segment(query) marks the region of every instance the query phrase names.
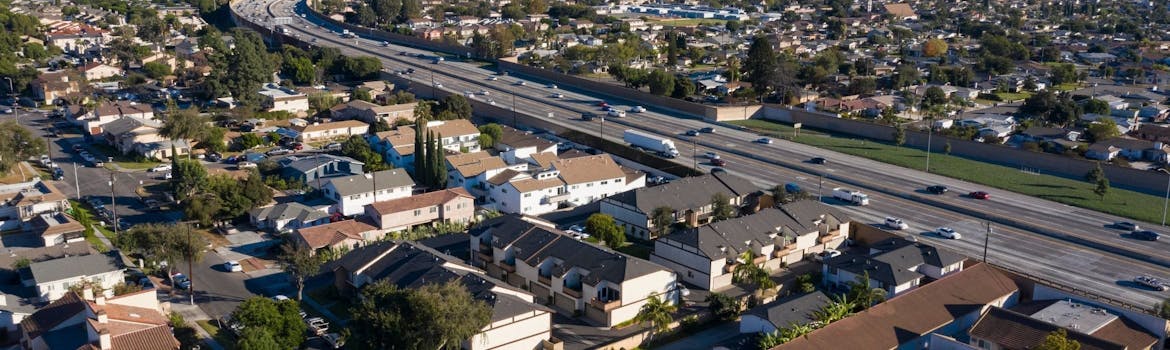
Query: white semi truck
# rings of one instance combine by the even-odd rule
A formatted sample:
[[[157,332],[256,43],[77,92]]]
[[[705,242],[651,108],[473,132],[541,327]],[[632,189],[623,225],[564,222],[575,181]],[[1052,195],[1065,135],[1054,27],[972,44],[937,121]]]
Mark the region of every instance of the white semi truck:
[[[656,152],[664,157],[671,158],[677,157],[679,153],[674,144],[671,140],[661,137],[633,130],[625,130],[623,136],[623,140],[636,148],[644,149]]]
[[[839,187],[833,189],[833,197],[852,204],[857,205],[864,206],[869,204],[868,196],[865,194],[859,191]]]

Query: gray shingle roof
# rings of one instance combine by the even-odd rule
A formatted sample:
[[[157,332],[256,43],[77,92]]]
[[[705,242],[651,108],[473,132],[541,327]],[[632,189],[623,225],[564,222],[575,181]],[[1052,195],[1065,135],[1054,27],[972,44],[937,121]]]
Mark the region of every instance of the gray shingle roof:
[[[251,215],[261,220],[280,220],[291,219],[303,222],[310,222],[329,217],[327,213],[312,208],[297,202],[289,202],[252,210]]]
[[[901,284],[924,276],[912,270],[917,266],[925,264],[939,267],[943,267],[963,261],[966,257],[944,249],[940,249],[926,244],[909,241],[901,238],[893,238],[878,242],[871,247],[871,255],[867,256],[859,255],[846,255],[830,259],[826,264],[859,275],[867,271],[874,280],[894,285]]]
[[[920,251],[919,256],[923,263],[939,267],[946,266],[964,261],[966,257],[950,250],[944,249],[940,249],[934,246],[913,241],[897,237],[876,242],[870,246],[871,251],[893,252],[902,248],[910,246],[917,247]],[[892,259],[892,257],[887,257],[886,259]],[[880,254],[884,256],[888,254]],[[905,251],[908,253],[912,251]]]
[[[371,173],[355,175],[333,178],[328,181],[333,185],[339,195],[345,196],[368,192],[372,192],[375,181],[379,190],[405,186],[413,186],[414,182],[404,169],[392,169]]]
[[[90,276],[122,269],[122,264],[117,258],[103,254],[93,254],[81,256],[72,256],[40,262],[32,263],[29,267],[33,280],[39,283],[54,281],[81,276]]]
[[[284,167],[289,168],[302,173],[310,172],[319,167],[324,166],[332,162],[345,162],[353,164],[365,164],[349,157],[326,154],[319,154],[315,155],[302,157],[286,157],[279,162]]]
[[[832,299],[820,290],[814,292],[786,297],[749,310],[748,313],[766,320],[778,329],[787,327],[791,324],[807,324],[815,320],[813,312],[828,304]]]
[[[713,223],[702,227],[678,231],[664,237],[686,245],[697,247],[704,255],[713,260],[731,256],[737,256],[746,250],[745,242],[751,241],[763,246],[774,244],[769,235],[794,237],[819,230],[814,221],[820,220],[823,214],[827,225],[834,226],[847,221],[847,217],[835,208],[815,201],[798,201],[783,205],[780,209],[766,208],[754,214]]]
[[[692,208],[698,208],[709,204],[713,195],[717,193],[723,193],[732,197],[745,196],[760,189],[747,180],[727,173],[715,173],[679,179],[661,186],[639,188],[614,195],[606,199],[635,206],[645,213],[651,213],[654,208],[665,206],[680,210]]]

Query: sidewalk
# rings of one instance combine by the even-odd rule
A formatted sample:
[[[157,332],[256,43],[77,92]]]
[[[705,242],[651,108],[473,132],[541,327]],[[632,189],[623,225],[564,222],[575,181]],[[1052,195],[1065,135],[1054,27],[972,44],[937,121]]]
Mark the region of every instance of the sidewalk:
[[[182,303],[179,299],[171,298],[171,310],[183,316],[184,320],[189,324],[187,325],[193,327],[199,336],[208,347],[213,350],[224,350],[224,347],[220,344],[205,330],[197,324],[197,321],[210,320],[212,319],[201,309],[197,306]]]

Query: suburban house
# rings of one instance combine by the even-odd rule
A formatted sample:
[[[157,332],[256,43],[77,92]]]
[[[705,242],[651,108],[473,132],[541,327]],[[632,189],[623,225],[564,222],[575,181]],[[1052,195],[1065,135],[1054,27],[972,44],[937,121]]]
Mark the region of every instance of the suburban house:
[[[67,98],[67,96],[80,93],[80,89],[82,82],[80,82],[76,72],[67,70],[53,72],[44,72],[39,74],[36,78],[31,81],[29,89],[32,93],[33,100],[43,105],[51,105],[56,104],[56,101]]]
[[[770,333],[783,328],[789,327],[793,324],[808,324],[816,321],[813,312],[819,310],[833,300],[828,295],[818,290],[812,292],[785,297],[751,309],[742,314],[739,323],[740,333]]]
[[[542,155],[548,155],[546,162],[536,161],[528,167],[531,172],[522,172],[518,170],[506,169],[487,179],[486,184],[488,204],[501,212],[540,215],[563,207],[584,205],[628,190],[644,186],[644,176],[631,176],[608,155],[592,155],[561,159],[553,157],[551,153],[530,154],[535,159]],[[632,184],[626,181],[632,179]]]
[[[659,186],[639,188],[610,196],[602,200],[600,207],[602,213],[612,216],[618,224],[625,227],[627,235],[641,239],[653,239],[655,227],[651,221],[651,215],[656,208],[665,207],[673,209],[675,222],[686,222],[691,226],[698,226],[708,222],[711,211],[711,200],[715,194],[722,194],[728,197],[733,206],[740,207],[746,204],[748,197],[759,192],[759,188],[745,179],[726,173],[712,173],[699,176],[684,178]]]
[[[972,348],[985,349],[1028,349],[1037,348],[1051,332],[1063,329],[1067,332],[1067,339],[1077,341],[1083,349],[1153,349],[1159,341],[1158,337],[1143,329],[1125,316],[1112,313],[1107,310],[1069,300],[1044,300],[1021,303],[1011,308],[991,307],[975,324],[969,331],[970,339],[968,343]]]
[[[71,244],[80,242],[85,240],[84,233],[85,227],[72,218],[62,212],[57,212],[53,213],[46,213],[40,214],[27,222],[25,230],[41,237],[41,244],[46,247],[62,244]]]
[[[177,140],[162,139],[157,141],[147,142],[141,142],[135,143],[133,152],[141,155],[149,159],[161,160],[165,160],[172,157],[172,149],[177,156],[189,154],[191,150],[191,146],[189,142],[181,139]]]
[[[446,156],[448,179],[447,184],[449,188],[461,187],[474,196],[477,204],[486,203],[488,193],[487,180],[506,170],[523,171],[528,168],[527,164],[508,165],[501,157],[492,155],[484,151],[480,151]]]
[[[352,100],[344,104],[337,105],[330,109],[330,115],[335,120],[360,120],[369,123],[374,123],[380,121],[384,121],[392,126],[399,119],[413,121],[414,117],[414,111],[417,105],[417,102],[384,106],[361,100]]]
[[[1020,290],[1009,275],[986,263],[976,263],[962,271],[876,305],[862,312],[830,324],[806,335],[792,340],[772,349],[926,349],[936,334],[952,339],[961,337],[980,317],[990,307],[1009,307],[1015,305],[1020,297]]]
[[[1089,146],[1085,154],[1085,158],[1107,161],[1111,160],[1117,157],[1123,157],[1129,160],[1139,161],[1143,160],[1161,163],[1167,163],[1167,151],[1163,142],[1159,141],[1151,141],[1136,139],[1125,137],[1118,137],[1094,143]]]
[[[151,289],[112,297],[96,295],[89,288],[80,293],[67,291],[62,297],[30,315],[20,322],[21,333],[20,348],[27,350],[72,349],[113,350],[178,350],[181,344],[174,336],[168,318],[163,312],[155,290]]]
[[[324,196],[334,201],[335,205],[331,208],[331,212],[338,213],[343,216],[351,216],[363,213],[365,205],[373,203],[407,197],[411,196],[414,182],[404,169],[391,169],[371,173],[331,178],[322,186],[321,190]]]
[[[278,161],[281,177],[289,181],[298,181],[302,184],[309,185],[316,181],[329,178],[363,174],[364,163],[349,157],[322,153],[304,156],[289,156]],[[319,187],[315,183],[311,186]]]
[[[380,153],[388,164],[392,164],[396,168],[403,168],[413,173],[415,131],[411,128],[405,127],[399,127],[393,130],[375,133],[372,137],[367,137],[372,150]]]
[[[31,263],[21,274],[22,284],[26,287],[33,287],[41,301],[50,302],[62,297],[75,284],[85,282],[94,283],[101,286],[107,297],[113,296],[113,286],[124,281],[123,267],[118,256],[103,254],[92,254],[80,256],[65,256],[61,258]]]
[[[67,25],[61,26],[50,30],[45,36],[46,40],[46,44],[51,44],[67,52],[75,54],[84,54],[92,50],[99,50],[105,46],[107,40],[110,36],[109,32],[100,28],[86,24],[78,23],[68,23]]]
[[[364,218],[339,221],[321,225],[300,228],[293,231],[291,239],[296,244],[315,252],[323,250],[340,251],[352,250],[363,245],[367,242],[381,239],[385,233],[377,227],[369,220]]]
[[[273,84],[267,84],[258,92],[263,98],[262,106],[268,111],[282,111],[294,114],[304,112],[309,110],[308,96],[289,88],[280,87]]]
[[[298,202],[289,202],[250,210],[249,215],[250,221],[257,229],[281,232],[320,225],[329,223],[330,216],[326,208],[317,209]]]
[[[473,265],[486,269],[487,274],[530,291],[539,303],[546,303],[567,314],[580,314],[592,323],[607,327],[611,327],[633,319],[649,298],[654,297],[672,304],[678,303],[679,289],[674,271],[660,265],[578,240],[556,229],[552,224],[535,218],[517,215],[506,215],[482,222],[470,231],[470,246]]]
[[[584,205],[613,195],[645,186],[644,182],[639,186],[628,186],[626,172],[607,154],[554,160],[551,164],[551,169],[557,171],[560,177],[565,184],[565,190],[568,195],[566,202],[573,206]]]
[[[539,172],[533,174],[507,169],[488,179],[486,183],[488,193],[486,206],[505,213],[516,213],[532,215],[544,214],[555,210],[561,207],[561,203],[569,200],[569,195],[566,190],[564,181],[559,177],[559,172],[554,170]]]
[[[148,120],[154,119],[154,110],[148,105],[127,101],[115,101],[113,102],[103,102],[91,111],[78,114],[72,115],[70,120],[73,124],[77,125],[90,135],[100,135],[103,133],[102,126],[124,117],[135,117]]]
[[[324,141],[342,138],[347,138],[354,135],[363,135],[367,133],[369,129],[369,124],[361,121],[353,120],[347,120],[345,121],[323,123],[316,123],[302,127],[296,129],[299,133],[297,140],[303,142]]]
[[[497,142],[495,147],[499,152],[501,158],[508,164],[515,164],[523,162],[534,154],[547,153],[551,153],[555,155],[557,151],[557,144],[553,142],[513,128],[505,126],[501,126],[502,131],[500,138]]]
[[[849,232],[849,219],[833,207],[814,201],[798,201],[783,205],[780,209],[767,208],[753,214],[674,232],[656,239],[650,260],[679,272],[679,279],[707,290],[722,290],[731,286],[733,274],[737,265],[750,263],[773,271],[801,260],[805,256],[841,246]],[[752,261],[745,261],[750,253]]]
[[[457,120],[437,121],[428,121],[426,125],[427,131],[435,134],[443,148],[450,151],[462,153],[479,151],[479,137],[480,133],[477,127],[468,120],[464,119],[455,119]]]
[[[370,141],[372,149],[381,153],[387,162],[399,168],[405,168],[413,172],[414,146],[416,131],[411,127],[399,127],[393,130],[376,133]],[[434,132],[440,139],[441,146],[452,153],[467,153],[480,151],[478,141],[480,133],[474,124],[467,120],[460,119],[445,121],[429,121],[426,126],[428,132]]]
[[[551,338],[551,309],[537,303],[531,294],[485,275],[477,269],[422,245],[409,242],[381,242],[359,248],[322,267],[322,271],[332,271],[335,288],[348,298],[354,295],[364,286],[381,280],[405,289],[411,289],[434,283],[438,284],[455,281],[465,286],[473,298],[486,302],[491,308],[490,322],[480,332],[463,342],[462,349],[481,350],[539,349]]]
[[[822,275],[825,284],[847,287],[849,283],[853,283],[868,275],[870,285],[887,291],[887,298],[892,298],[927,283],[961,271],[965,257],[954,252],[903,238],[897,237],[880,241],[871,245],[867,255],[847,254],[827,259],[822,267]]]
[[[436,191],[387,201],[377,202],[365,206],[365,214],[372,219],[377,227],[383,230],[394,231],[408,230],[418,225],[427,225],[437,222],[467,224],[473,220],[475,211],[474,198],[462,188],[455,188]]]
[[[96,81],[114,77],[121,76],[125,73],[122,69],[101,63],[91,63],[84,66],[78,68],[78,69],[88,81]]]
[[[106,142],[123,154],[127,154],[134,151],[136,144],[153,142],[165,140],[159,133],[162,123],[151,119],[145,119],[133,117],[123,117],[106,124],[102,128],[102,134]]]
[[[50,213],[65,212],[70,206],[68,199],[63,193],[49,182],[36,180],[23,183],[0,185],[0,219],[7,221],[12,221],[16,224],[22,221],[26,221],[44,213]],[[13,229],[7,227],[1,229]]]

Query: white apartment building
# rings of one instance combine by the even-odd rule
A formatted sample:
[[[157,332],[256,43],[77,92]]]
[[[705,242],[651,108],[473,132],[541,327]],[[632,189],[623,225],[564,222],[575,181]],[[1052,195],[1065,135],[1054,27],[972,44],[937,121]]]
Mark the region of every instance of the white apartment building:
[[[411,196],[414,182],[404,169],[392,169],[378,172],[332,178],[321,187],[324,196],[336,202],[330,211],[345,216],[351,216],[360,214],[364,212],[364,206],[368,204],[402,198]]]

